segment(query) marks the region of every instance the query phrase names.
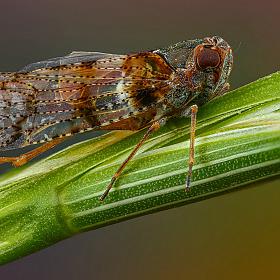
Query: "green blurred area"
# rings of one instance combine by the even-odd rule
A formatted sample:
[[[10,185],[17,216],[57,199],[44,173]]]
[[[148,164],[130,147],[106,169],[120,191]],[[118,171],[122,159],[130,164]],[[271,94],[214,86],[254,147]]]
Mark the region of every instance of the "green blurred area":
[[[139,218],[76,236],[37,253],[0,268],[0,279],[187,279],[277,279],[279,274],[280,248],[279,236],[280,232],[279,212],[280,182],[278,181],[255,188],[167,211]],[[279,15],[280,1],[263,1],[185,1],[181,0],[167,1],[101,1],[40,1],[30,0],[28,1],[1,1],[0,71],[18,70],[29,63],[67,54],[74,50],[95,51],[118,53],[130,53],[159,48],[184,40],[216,35],[223,37],[234,49],[234,68],[229,80],[232,90],[278,70],[280,59]],[[69,140],[65,145],[82,140],[82,137]],[[0,173],[9,168],[8,164],[0,166]],[[62,149],[62,144],[49,152],[49,154]],[[83,137],[91,138],[92,134],[87,134]]]

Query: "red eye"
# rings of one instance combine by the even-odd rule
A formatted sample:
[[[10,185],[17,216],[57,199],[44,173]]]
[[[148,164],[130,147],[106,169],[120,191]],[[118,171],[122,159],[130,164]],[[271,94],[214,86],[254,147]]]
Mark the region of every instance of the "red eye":
[[[197,62],[198,64],[202,69],[213,68],[217,67],[220,63],[220,57],[217,51],[210,49],[204,48],[206,49],[202,49],[197,58]]]

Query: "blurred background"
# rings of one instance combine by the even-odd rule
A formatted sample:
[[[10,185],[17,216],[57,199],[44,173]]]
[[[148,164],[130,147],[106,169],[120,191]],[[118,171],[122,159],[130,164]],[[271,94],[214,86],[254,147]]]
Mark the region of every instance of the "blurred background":
[[[280,202],[280,180],[269,184],[167,211],[138,218],[82,234],[54,245],[46,249],[0,268],[0,279],[53,279],[163,279],[278,279],[280,274]],[[27,0],[0,0],[1,6],[0,71],[16,71],[30,63],[54,57],[66,55],[73,51],[96,51],[123,54],[156,49],[189,39],[203,38],[207,36],[219,35],[231,45],[234,51],[234,67],[229,80],[232,90],[279,70],[280,54],[279,50],[280,40],[280,2],[275,0],[196,1],[170,0],[124,0],[120,1],[106,0],[100,1],[78,0]],[[95,133],[86,133],[68,141],[65,145],[94,137]],[[45,157],[63,148],[61,144],[41,157]],[[0,174],[11,168],[10,164],[2,164],[0,168]],[[18,154],[26,152],[28,148],[15,152]],[[9,151],[0,156],[11,156]]]

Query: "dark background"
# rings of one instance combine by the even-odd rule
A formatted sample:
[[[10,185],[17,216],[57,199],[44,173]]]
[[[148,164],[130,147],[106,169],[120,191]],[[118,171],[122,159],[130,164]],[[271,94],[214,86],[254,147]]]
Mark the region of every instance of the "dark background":
[[[0,279],[53,279],[176,279],[279,279],[280,269],[280,218],[280,196],[279,181],[255,188],[124,222],[79,235],[0,268]],[[280,54],[279,50],[280,2],[276,0],[257,1],[249,0],[221,1],[146,0],[136,1],[131,0],[115,1],[111,0],[95,1],[50,0],[46,1],[36,0],[0,0],[1,15],[0,20],[0,71],[15,71],[30,63],[68,54],[73,51],[96,51],[122,54],[155,49],[185,40],[217,35],[223,37],[234,49],[234,67],[230,79],[231,88],[234,89],[279,70]],[[69,141],[66,145],[94,136],[92,132]],[[4,172],[10,165],[0,165],[0,173]],[[49,154],[61,149],[63,144],[51,150]],[[5,152],[1,156],[12,154]],[[27,151],[22,149],[17,154]]]

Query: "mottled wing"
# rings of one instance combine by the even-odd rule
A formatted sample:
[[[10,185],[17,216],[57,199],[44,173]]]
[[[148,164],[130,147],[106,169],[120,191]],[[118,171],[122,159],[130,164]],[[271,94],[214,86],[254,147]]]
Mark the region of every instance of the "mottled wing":
[[[169,91],[169,78],[173,71],[165,61],[158,55],[150,52],[131,55],[118,55],[90,52],[74,52],[67,56],[31,64],[16,73],[1,73],[0,78],[0,151],[18,148],[28,145],[52,140],[57,138],[70,136],[76,133],[92,130],[123,129],[137,130],[151,122],[157,115],[157,108],[167,96]]]

